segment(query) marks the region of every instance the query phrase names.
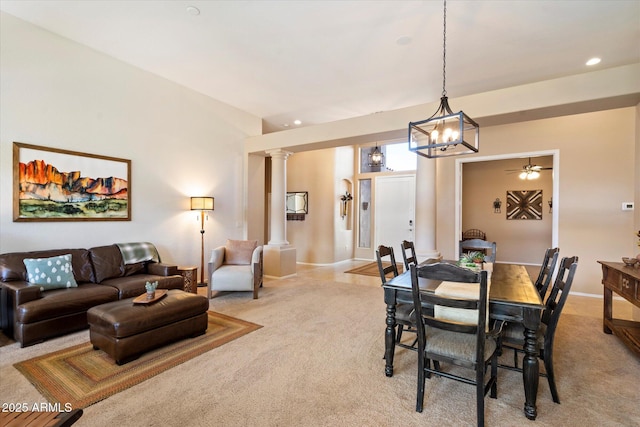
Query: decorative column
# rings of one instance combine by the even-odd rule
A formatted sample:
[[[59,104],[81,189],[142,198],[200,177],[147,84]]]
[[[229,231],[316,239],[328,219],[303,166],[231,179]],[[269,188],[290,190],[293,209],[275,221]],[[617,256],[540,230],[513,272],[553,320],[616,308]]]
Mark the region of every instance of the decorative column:
[[[442,255],[436,248],[436,221],[437,217],[436,202],[436,161],[418,155],[416,178],[416,190],[415,213],[416,218],[415,231],[415,246],[417,258],[421,261],[430,258],[438,258]]]
[[[264,248],[264,272],[266,276],[282,277],[292,275],[296,273],[296,251],[295,247],[290,246],[286,238],[286,159],[293,153],[279,149],[266,151],[271,158],[271,202],[269,224],[270,222],[270,236],[268,244]]]

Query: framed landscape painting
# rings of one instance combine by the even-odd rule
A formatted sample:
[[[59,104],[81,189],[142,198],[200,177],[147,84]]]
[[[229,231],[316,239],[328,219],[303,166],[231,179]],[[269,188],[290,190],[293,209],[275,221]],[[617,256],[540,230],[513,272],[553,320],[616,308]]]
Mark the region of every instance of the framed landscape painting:
[[[14,142],[13,147],[13,205],[14,221],[131,221],[131,161],[129,160]]]

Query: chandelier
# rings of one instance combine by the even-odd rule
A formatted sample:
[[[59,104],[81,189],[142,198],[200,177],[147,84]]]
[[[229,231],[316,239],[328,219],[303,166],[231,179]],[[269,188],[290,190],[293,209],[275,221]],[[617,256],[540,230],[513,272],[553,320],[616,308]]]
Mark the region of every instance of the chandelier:
[[[436,112],[428,119],[410,123],[408,128],[409,150],[428,158],[445,157],[457,155],[477,153],[479,149],[479,125],[463,112],[453,113],[448,103],[446,88],[446,0],[444,0],[443,39],[443,88],[439,106]]]

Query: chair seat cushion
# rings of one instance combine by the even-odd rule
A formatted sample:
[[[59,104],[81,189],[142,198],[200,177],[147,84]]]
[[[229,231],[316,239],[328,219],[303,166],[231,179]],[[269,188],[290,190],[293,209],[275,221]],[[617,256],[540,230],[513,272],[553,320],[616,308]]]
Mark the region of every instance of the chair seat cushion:
[[[467,334],[448,331],[427,327],[426,330],[427,337],[426,342],[426,352],[443,356],[454,359],[467,361],[472,363],[476,363],[476,334]],[[489,360],[491,356],[495,351],[497,347],[495,339],[487,337],[485,343],[484,361]]]
[[[253,273],[250,265],[223,265],[212,274],[211,281],[211,290],[236,291],[253,291]]]

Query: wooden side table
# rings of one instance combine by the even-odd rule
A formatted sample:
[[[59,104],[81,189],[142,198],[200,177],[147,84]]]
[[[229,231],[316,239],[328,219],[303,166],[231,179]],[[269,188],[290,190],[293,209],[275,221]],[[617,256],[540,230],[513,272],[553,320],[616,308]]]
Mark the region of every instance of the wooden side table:
[[[613,291],[640,309],[640,270],[634,267],[629,267],[619,262],[597,261],[602,265],[603,277],[602,282],[604,289],[603,332],[609,334],[614,333],[627,347],[637,355],[640,356],[640,322],[614,318],[612,309]]]
[[[184,291],[192,293],[197,294],[197,289],[198,285],[197,280],[197,267],[192,266],[188,266],[184,267],[179,265],[178,269],[178,273],[183,276],[184,282]]]

